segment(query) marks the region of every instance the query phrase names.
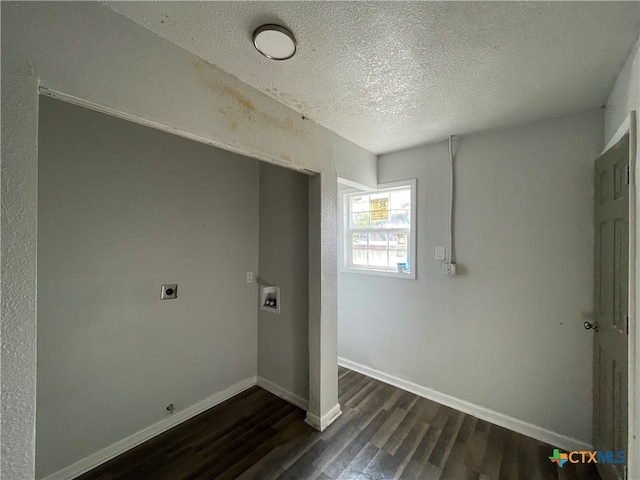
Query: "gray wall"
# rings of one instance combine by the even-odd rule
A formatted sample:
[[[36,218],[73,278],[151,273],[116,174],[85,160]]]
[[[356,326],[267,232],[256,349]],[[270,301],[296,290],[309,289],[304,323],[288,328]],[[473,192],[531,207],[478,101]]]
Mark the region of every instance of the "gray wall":
[[[593,187],[592,166],[602,149],[603,115],[599,110],[460,139],[457,143],[456,255],[461,275],[451,278],[441,276],[439,261],[434,260],[434,248],[447,243],[449,178],[446,142],[380,156],[378,175],[381,183],[417,177],[418,278],[414,281],[340,273],[339,278],[339,356],[417,384],[579,440],[591,441],[591,399],[592,333],[582,329],[583,317],[592,310]]]
[[[612,139],[620,125],[624,122],[630,111],[635,110],[640,116],[640,37],[639,37],[615,83],[608,98],[605,109],[605,143]]]
[[[166,417],[169,402],[179,410],[256,373],[257,309],[255,285],[246,285],[245,273],[258,268],[258,162],[250,159],[41,96],[39,146],[38,237],[37,477],[53,472]],[[161,283],[179,283],[177,300],[160,301]]]
[[[281,314],[259,310],[258,323],[258,375],[287,391],[308,401],[309,390],[308,307],[308,176],[263,162],[260,166],[260,217],[259,240],[259,277],[270,283],[276,283],[281,289]]]

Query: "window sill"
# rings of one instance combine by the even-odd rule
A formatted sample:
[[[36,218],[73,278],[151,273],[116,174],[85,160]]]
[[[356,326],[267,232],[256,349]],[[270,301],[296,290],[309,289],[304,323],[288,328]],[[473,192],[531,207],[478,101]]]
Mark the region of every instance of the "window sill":
[[[406,280],[415,280],[416,278],[415,272],[403,273],[386,270],[363,269],[352,267],[344,267],[344,266],[340,268],[340,272],[343,273],[365,275],[384,277],[405,279]]]

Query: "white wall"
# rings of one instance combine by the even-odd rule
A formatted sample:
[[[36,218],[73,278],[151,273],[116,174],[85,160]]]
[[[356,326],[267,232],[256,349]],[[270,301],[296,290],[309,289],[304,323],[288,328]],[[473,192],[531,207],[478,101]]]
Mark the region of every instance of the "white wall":
[[[2,2],[2,172],[2,321],[1,328],[2,350],[2,455],[0,473],[3,478],[24,479],[34,477],[36,368],[37,128],[38,87],[42,86],[103,109],[116,111],[140,122],[263,160],[319,172],[320,187],[310,198],[310,208],[317,204],[319,214],[314,232],[318,234],[317,248],[309,254],[318,257],[318,283],[324,294],[322,303],[311,306],[320,310],[310,312],[310,374],[322,380],[310,385],[310,409],[323,416],[321,396],[337,398],[335,355],[336,319],[335,208],[337,201],[335,183],[338,175],[371,187],[376,184],[375,156],[252,88],[237,79],[96,2]]]
[[[267,284],[277,284],[280,288],[281,302],[279,314],[260,310],[258,320],[258,374],[260,378],[271,382],[288,393],[308,402],[309,392],[308,298],[309,293],[308,280],[308,185],[309,177],[294,171],[263,163],[260,166],[259,275]]]
[[[246,285],[245,272],[258,270],[258,172],[260,162],[43,96],[40,107],[39,158],[38,256],[37,477],[45,476],[169,416],[165,406],[173,402],[177,412],[240,381],[256,375],[257,309],[255,285]],[[161,301],[160,292],[162,283],[178,283],[178,299]]]
[[[629,117],[629,112],[636,110],[636,139],[640,137],[640,125],[638,121],[640,113],[640,37],[626,61],[624,66],[617,79],[607,101],[605,109],[605,143],[609,144],[614,138],[619,128],[628,129],[631,125],[622,126]],[[635,358],[629,367],[629,409],[630,415],[628,451],[628,478],[640,478],[640,395],[637,390],[640,385],[640,329],[637,322],[638,314],[636,297],[635,306],[635,321],[630,324],[630,356]],[[636,238],[630,241],[635,242],[636,262],[631,271],[635,270],[635,279],[640,278],[640,264],[638,254],[640,250],[640,240],[636,233]],[[640,171],[636,166],[635,179],[635,185],[630,191],[637,191],[637,187],[640,183]],[[640,199],[636,192],[635,207],[636,223],[638,223],[638,212],[640,212]],[[636,164],[640,154],[640,144],[636,143]],[[633,232],[633,223],[630,231]]]
[[[380,183],[417,177],[418,277],[416,281],[339,273],[339,356],[396,377],[556,433],[588,443],[591,439],[591,402],[592,334],[581,326],[592,307],[593,190],[592,167],[602,148],[602,111],[598,110],[456,140],[456,255],[460,275],[450,278],[441,276],[439,261],[434,260],[434,248],[447,243],[449,178],[446,142],[380,156],[378,173]]]
[[[605,112],[605,144],[614,136],[619,126],[624,122],[630,111],[635,110],[640,111],[640,37],[629,55],[622,70],[618,76],[606,103]]]

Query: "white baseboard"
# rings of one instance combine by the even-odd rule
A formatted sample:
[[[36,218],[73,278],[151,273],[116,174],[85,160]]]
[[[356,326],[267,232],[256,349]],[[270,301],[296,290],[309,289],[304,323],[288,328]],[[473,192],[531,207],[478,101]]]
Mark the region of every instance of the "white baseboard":
[[[305,422],[321,432],[328,427],[331,423],[341,415],[340,405],[336,404],[328,413],[320,417],[308,411],[309,401],[262,377],[257,377],[257,385],[275,395],[304,410],[307,411]]]
[[[308,400],[305,399],[289,391],[262,377],[257,377],[257,385],[267,391],[306,411],[308,408]]]
[[[156,423],[99,451],[48,476],[44,480],[61,480],[72,479],[98,466],[140,444],[201,413],[219,404],[256,384],[257,377],[253,376],[242,380],[221,391],[214,394],[182,410],[176,410],[175,413]]]
[[[337,404],[329,410],[326,414],[321,417],[319,417],[315,414],[309,411],[307,411],[305,422],[317,430],[322,432],[338,418],[342,413],[340,405]]]
[[[401,389],[489,422],[524,435],[531,437],[567,451],[578,450],[578,451],[593,450],[592,444],[548,430],[544,428],[506,415],[445,394],[433,389],[421,386],[416,384],[379,371],[372,368],[340,357],[337,364]]]

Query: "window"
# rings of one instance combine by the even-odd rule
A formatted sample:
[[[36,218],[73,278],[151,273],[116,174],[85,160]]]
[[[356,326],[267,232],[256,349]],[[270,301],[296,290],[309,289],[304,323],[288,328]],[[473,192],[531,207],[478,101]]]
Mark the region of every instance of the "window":
[[[343,229],[343,272],[359,273],[415,279],[415,179],[381,185],[374,191],[349,191],[342,196],[342,207],[344,216]]]

